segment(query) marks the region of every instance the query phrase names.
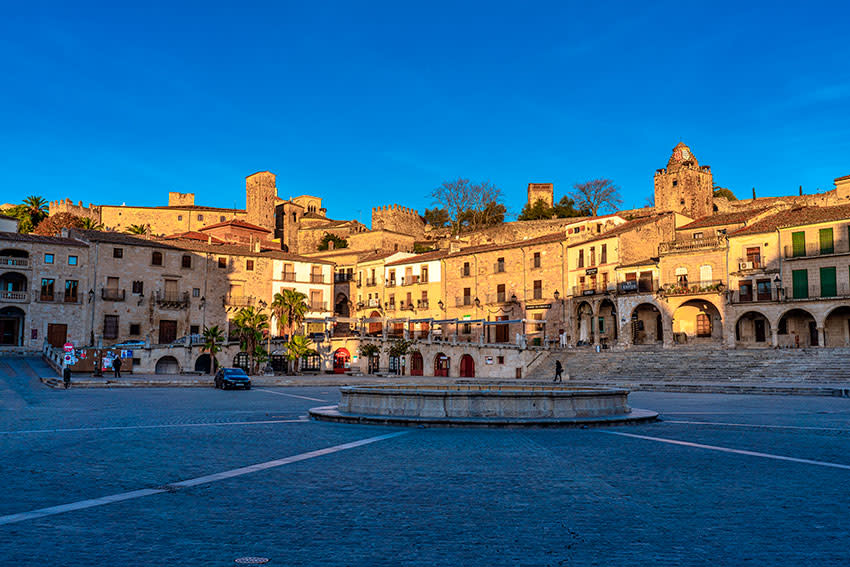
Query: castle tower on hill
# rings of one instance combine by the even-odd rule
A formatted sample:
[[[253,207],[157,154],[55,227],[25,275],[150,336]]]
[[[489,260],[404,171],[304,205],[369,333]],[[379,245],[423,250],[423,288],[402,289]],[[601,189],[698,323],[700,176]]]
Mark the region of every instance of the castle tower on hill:
[[[277,198],[276,183],[276,178],[274,174],[268,171],[261,171],[246,177],[246,221],[271,231],[275,231],[275,207]]]
[[[552,207],[554,203],[554,187],[552,183],[529,183],[527,191],[528,199],[528,205],[532,206],[539,200],[543,200],[547,207]]]
[[[674,147],[666,168],[656,170],[654,178],[654,187],[655,209],[659,212],[674,211],[696,219],[713,213],[713,177],[710,167],[706,165],[700,166],[696,158],[686,144],[681,142]]]

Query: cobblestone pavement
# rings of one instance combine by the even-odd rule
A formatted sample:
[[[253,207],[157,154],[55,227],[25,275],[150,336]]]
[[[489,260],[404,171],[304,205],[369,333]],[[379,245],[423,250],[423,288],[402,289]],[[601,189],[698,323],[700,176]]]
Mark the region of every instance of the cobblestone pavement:
[[[31,566],[157,566],[232,565],[239,556],[268,556],[271,565],[619,565],[848,565],[850,530],[850,399],[645,393],[631,394],[631,405],[661,411],[664,421],[648,425],[599,429],[481,430],[405,429],[304,422],[306,409],[339,399],[334,388],[257,388],[247,392],[201,389],[51,390],[38,382],[39,362],[0,358],[0,469],[4,483],[0,512],[0,565]],[[1,519],[23,512],[156,487],[165,487],[151,495],[9,523]],[[194,486],[165,485],[297,455],[303,459]],[[403,434],[354,447],[344,444],[396,432]],[[332,446],[332,454],[303,455]]]

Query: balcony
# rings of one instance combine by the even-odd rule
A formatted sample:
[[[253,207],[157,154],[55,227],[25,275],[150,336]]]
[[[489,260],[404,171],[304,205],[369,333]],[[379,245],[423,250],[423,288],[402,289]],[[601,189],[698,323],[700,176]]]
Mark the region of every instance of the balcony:
[[[420,299],[422,300],[417,300],[417,309],[429,309],[429,300],[427,299]]]
[[[629,280],[617,283],[617,294],[643,293],[652,293],[658,289],[659,283],[657,279],[640,279],[636,280]]]
[[[742,294],[740,289],[738,290],[730,290],[729,295],[729,300],[731,304],[763,303],[780,301],[780,295],[784,290],[781,291],[776,288],[771,288],[769,292],[753,293],[746,293]]]
[[[327,302],[317,301],[313,301],[309,303],[310,311],[317,312],[323,312],[328,311],[328,306]]]
[[[700,294],[719,293],[725,290],[725,284],[720,280],[708,280],[689,283],[674,283],[666,284],[658,291],[663,291],[664,295],[669,296],[696,295]]]
[[[402,286],[406,286],[415,285],[420,283],[420,276],[416,275],[408,278],[402,278],[401,283]]]
[[[502,293],[497,292],[493,294],[486,294],[486,303],[493,305],[497,304],[516,303],[517,301],[517,297],[515,293],[511,292],[510,294],[506,292]]]
[[[801,289],[800,288],[794,289],[794,286],[785,287],[782,292],[782,299],[785,301],[800,301],[823,300],[829,300],[839,298],[843,299],[850,297],[850,285],[843,283],[839,283],[834,291],[829,289],[825,289],[818,285],[809,285]]]
[[[16,291],[0,290],[0,302],[23,303],[29,303],[30,299],[29,293],[26,291]]]
[[[30,265],[29,258],[23,257],[0,256],[0,268],[25,269],[29,269]]]
[[[240,307],[238,308],[253,306],[256,299],[252,296],[236,295],[229,294],[224,296],[223,302],[225,306],[234,307]]]
[[[760,256],[750,256],[746,257],[742,257],[738,258],[735,265],[738,272],[749,272],[764,271],[767,267],[763,262]]]
[[[725,237],[713,237],[709,238],[701,238],[660,243],[659,246],[659,254],[669,253],[687,252],[717,248],[722,248],[726,246],[726,241]]]
[[[81,296],[78,294],[67,294],[64,292],[55,292],[49,295],[36,292],[33,299],[38,302],[49,303],[77,304],[81,303]]]
[[[102,299],[108,301],[125,301],[125,289],[107,288],[102,288],[101,293]]]
[[[368,287],[373,287],[377,285],[377,283],[376,278],[367,278],[365,281],[365,286]]]
[[[455,306],[458,307],[472,306],[474,303],[473,296],[455,296]]]
[[[494,273],[504,273],[505,271],[505,263],[503,262],[496,262],[494,265]]]
[[[352,273],[336,273],[334,276],[334,281],[337,283],[342,283],[350,281],[354,278]]]
[[[583,285],[574,286],[572,289],[572,294],[574,297],[579,296],[585,296],[610,293],[616,291],[616,286],[611,282],[607,283],[601,283],[593,284],[587,283]]]
[[[310,283],[325,283],[325,279],[323,274],[319,274],[313,273],[310,276]]]
[[[161,307],[166,308],[182,309],[188,307],[190,300],[189,292],[185,292],[165,291],[157,290],[154,295],[154,302]]]
[[[392,279],[386,280],[385,287],[390,288],[396,287],[396,280]]]
[[[294,282],[296,281],[296,277],[295,272],[283,272],[281,276],[282,281],[287,282]]]
[[[459,274],[461,278],[470,277],[472,276],[471,266],[463,266],[465,267],[461,267]]]
[[[821,247],[819,242],[807,243],[803,249],[795,251],[793,245],[787,245],[783,247],[783,257],[789,260],[795,260],[803,258],[838,255],[850,253],[850,241],[846,240],[839,240],[834,242],[832,247]]]

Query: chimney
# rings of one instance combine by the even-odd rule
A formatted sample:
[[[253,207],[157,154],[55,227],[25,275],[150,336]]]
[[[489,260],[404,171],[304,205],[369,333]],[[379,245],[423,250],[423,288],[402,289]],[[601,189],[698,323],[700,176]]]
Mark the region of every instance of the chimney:
[[[254,241],[252,246],[253,252],[258,253],[261,251],[260,241],[258,240],[256,241]]]

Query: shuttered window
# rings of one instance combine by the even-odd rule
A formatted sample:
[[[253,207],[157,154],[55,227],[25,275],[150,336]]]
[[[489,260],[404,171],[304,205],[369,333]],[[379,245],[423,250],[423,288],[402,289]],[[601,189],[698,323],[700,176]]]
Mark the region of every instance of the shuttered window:
[[[806,268],[801,270],[792,270],[792,281],[793,285],[792,292],[792,297],[796,299],[801,299],[808,298],[808,280]]]
[[[820,283],[821,297],[834,297],[837,295],[836,274],[836,267],[822,267],[820,270]]]
[[[826,228],[824,229],[820,229],[819,232],[820,254],[830,254],[834,253],[833,228]]]
[[[793,257],[806,256],[805,243],[805,232],[793,232],[792,235],[792,241]]]

